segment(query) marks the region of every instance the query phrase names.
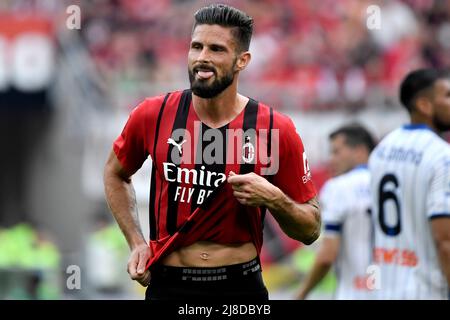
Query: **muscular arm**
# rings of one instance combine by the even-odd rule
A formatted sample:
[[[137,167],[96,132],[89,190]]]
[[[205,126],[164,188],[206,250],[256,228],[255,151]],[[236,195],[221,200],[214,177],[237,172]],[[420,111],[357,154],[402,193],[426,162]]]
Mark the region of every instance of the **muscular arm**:
[[[114,152],[112,150],[105,166],[104,173],[104,182],[106,199],[112,213],[127,241],[129,246],[132,251],[128,263],[128,272],[132,279],[136,280],[143,285],[147,285],[150,279],[150,275],[149,271],[144,269],[151,255],[150,250],[144,238],[140,229],[137,214],[136,199],[134,190],[131,179],[131,174],[127,173],[122,167]]]
[[[130,175],[123,169],[114,152],[112,150],[105,166],[104,175],[104,182],[106,198],[111,211],[127,241],[130,248],[132,249],[145,242],[138,223],[137,216],[136,200],[133,186]]]
[[[329,271],[336,259],[339,252],[340,244],[340,237],[325,237],[323,241],[320,246],[320,248],[315,260],[313,267],[307,275],[301,287],[297,297],[299,299],[305,299],[309,293],[326,275]]]
[[[298,203],[289,198],[282,190],[272,184],[262,177],[254,173],[239,175],[231,173],[228,181],[233,187],[235,197],[241,204],[255,206],[264,206],[268,208],[284,232],[290,237],[306,244],[311,244],[319,237],[321,223],[319,206],[316,197],[305,203]]]
[[[266,205],[284,232],[290,237],[300,241],[308,245],[314,242],[320,236],[320,227],[321,223],[319,205],[317,199],[314,198],[303,204],[297,203],[291,199],[279,189],[277,188],[280,191],[277,191],[278,195],[272,201],[267,201]]]
[[[431,226],[434,239],[436,246],[439,259],[442,271],[447,280],[447,283],[450,287],[450,217],[439,217],[431,220]]]

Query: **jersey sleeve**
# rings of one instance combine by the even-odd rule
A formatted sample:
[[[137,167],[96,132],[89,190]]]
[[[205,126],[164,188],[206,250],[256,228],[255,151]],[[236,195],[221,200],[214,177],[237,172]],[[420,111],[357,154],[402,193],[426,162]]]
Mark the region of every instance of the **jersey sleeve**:
[[[427,197],[427,216],[431,218],[439,216],[450,216],[450,153],[448,153],[442,157],[433,164],[432,171],[433,171]]]
[[[293,122],[285,116],[279,115],[279,123],[273,128],[279,128],[279,149],[278,153],[279,161],[279,166],[278,171],[274,176],[273,183],[292,199],[299,203],[304,203],[316,196],[316,190],[311,178],[311,174],[308,162],[302,141],[294,126]]]
[[[346,208],[344,206],[348,201],[342,198],[345,196],[342,189],[339,185],[334,178],[326,182],[321,191],[319,198],[322,211],[322,215],[324,231],[325,235],[333,236],[338,235],[341,233],[343,222],[344,224]]]
[[[154,98],[149,98],[145,100],[132,110],[120,136],[116,139],[113,145],[113,149],[120,163],[128,173],[133,174],[140,168],[149,155],[152,137],[154,133],[155,120],[158,108],[161,104],[162,97],[156,97]]]

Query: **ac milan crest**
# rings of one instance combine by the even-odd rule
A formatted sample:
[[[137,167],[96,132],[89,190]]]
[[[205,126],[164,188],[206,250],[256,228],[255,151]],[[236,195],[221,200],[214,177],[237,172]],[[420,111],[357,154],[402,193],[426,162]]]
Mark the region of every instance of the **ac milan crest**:
[[[244,162],[245,163],[249,163],[253,162],[255,154],[255,148],[251,142],[250,143],[250,138],[251,137],[247,136],[245,138],[246,143],[243,145],[242,154],[242,158]]]

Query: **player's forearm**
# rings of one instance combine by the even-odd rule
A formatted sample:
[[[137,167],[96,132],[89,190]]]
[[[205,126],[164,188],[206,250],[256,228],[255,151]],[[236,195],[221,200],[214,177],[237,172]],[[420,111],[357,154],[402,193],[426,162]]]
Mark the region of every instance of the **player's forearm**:
[[[280,190],[279,190],[278,195],[273,200],[268,202],[268,208],[283,230],[289,237],[300,241],[306,244],[311,244],[320,236],[320,227],[321,223],[319,207],[317,201],[313,200],[307,203],[299,204],[291,199]]]
[[[146,242],[140,229],[137,216],[136,199],[134,190],[131,179],[125,180],[113,173],[105,169],[105,174],[104,178],[106,198],[111,211],[131,249]]]
[[[314,263],[313,267],[306,277],[304,282],[301,287],[298,297],[301,299],[305,299],[307,296],[327,274],[331,268],[332,264],[327,263],[323,263],[320,259],[316,259],[315,263]]]
[[[445,240],[447,241],[442,241],[437,245],[437,249],[440,262],[442,271],[447,280],[448,285],[450,286],[450,240]]]

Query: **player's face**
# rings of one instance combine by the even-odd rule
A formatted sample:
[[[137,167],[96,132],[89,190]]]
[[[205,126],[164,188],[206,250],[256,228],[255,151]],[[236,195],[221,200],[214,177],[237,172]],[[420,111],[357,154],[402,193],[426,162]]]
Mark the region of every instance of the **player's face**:
[[[342,174],[348,171],[353,168],[354,162],[353,164],[354,151],[346,142],[345,135],[339,134],[331,140],[331,151],[330,164],[332,175],[335,176]]]
[[[191,89],[195,95],[204,98],[213,98],[222,92],[232,84],[235,78],[237,57],[235,48],[236,44],[230,28],[226,28],[218,25],[198,25],[193,31],[188,58],[188,70]]]
[[[450,80],[446,79],[440,79],[436,81],[434,87],[433,104],[434,106],[433,123],[435,127],[441,132],[450,130]]]

